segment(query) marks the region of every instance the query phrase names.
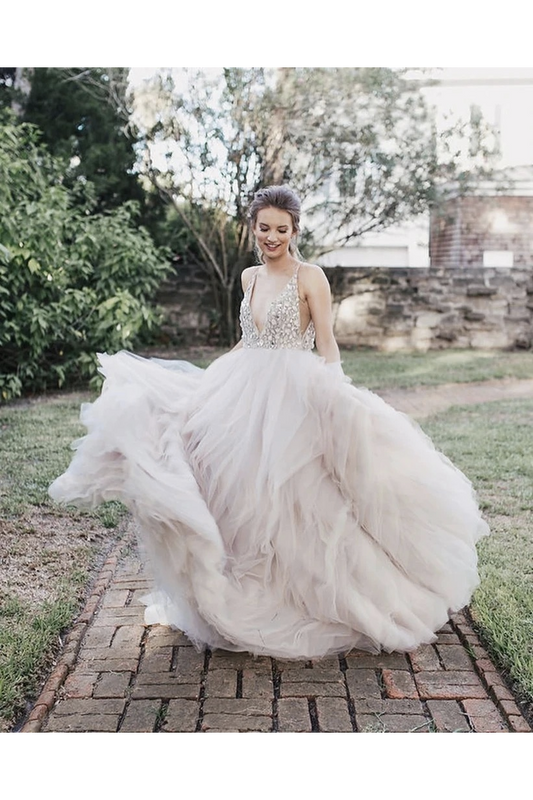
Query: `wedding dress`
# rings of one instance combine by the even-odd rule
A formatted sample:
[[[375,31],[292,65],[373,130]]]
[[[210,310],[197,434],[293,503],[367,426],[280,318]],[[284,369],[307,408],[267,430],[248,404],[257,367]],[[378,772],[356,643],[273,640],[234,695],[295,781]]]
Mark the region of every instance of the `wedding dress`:
[[[478,582],[476,541],[489,530],[482,520],[471,483],[432,443],[417,424],[365,388],[356,388],[346,376],[332,372],[314,352],[314,323],[301,332],[297,271],[270,306],[263,330],[255,324],[250,303],[255,274],[241,303],[242,348],[224,354],[203,371],[186,362],[144,359],[126,352],[99,356],[105,380],[100,398],[82,407],[81,419],[88,434],[73,445],[77,450],[68,470],[53,483],[49,491],[54,500],[91,507],[113,498],[124,502],[134,517],[155,584],[145,612],[146,624],[166,624],[184,631],[197,647],[215,647],[296,659],[315,658],[356,648],[371,651],[408,651],[432,641],[451,613],[467,605]]]

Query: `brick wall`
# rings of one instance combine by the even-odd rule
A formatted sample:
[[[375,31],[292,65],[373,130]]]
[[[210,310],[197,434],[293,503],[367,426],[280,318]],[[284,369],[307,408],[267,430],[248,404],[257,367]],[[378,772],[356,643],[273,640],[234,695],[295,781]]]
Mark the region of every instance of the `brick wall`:
[[[496,196],[471,196],[453,199],[442,205],[440,209],[432,215],[430,230],[430,263],[434,266],[445,266],[452,265],[458,267],[483,266],[483,251],[504,251],[513,253],[513,266],[527,266],[533,264],[533,196]]]

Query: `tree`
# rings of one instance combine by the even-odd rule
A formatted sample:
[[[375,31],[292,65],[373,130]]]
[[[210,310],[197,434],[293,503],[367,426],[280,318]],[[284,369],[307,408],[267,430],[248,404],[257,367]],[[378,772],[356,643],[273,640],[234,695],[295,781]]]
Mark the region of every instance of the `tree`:
[[[97,211],[116,207],[132,199],[144,205],[144,193],[134,168],[136,160],[134,131],[129,127],[128,86],[128,70],[124,68],[77,68],[73,69],[37,68],[31,73],[31,87],[23,108],[23,120],[37,126],[42,132],[44,142],[52,154],[66,161],[70,165],[65,175],[65,184],[71,188],[89,181],[94,185],[95,206]]]
[[[16,68],[12,67],[0,67],[0,107],[6,108],[11,106],[13,96],[16,73]]]
[[[377,68],[338,69],[320,68],[285,68],[276,70],[231,68],[222,70],[162,72],[137,94],[134,106],[135,124],[139,126],[142,142],[143,171],[167,202],[172,204],[192,243],[187,252],[214,285],[218,299],[221,341],[231,343],[237,334],[236,311],[239,298],[239,275],[252,259],[245,212],[253,194],[261,185],[289,183],[302,197],[306,226],[300,241],[309,257],[334,249],[369,231],[383,229],[427,210],[438,200],[441,184],[454,178],[466,187],[486,166],[486,137],[479,136],[480,147],[465,169],[461,142],[472,142],[471,130],[455,128],[436,135],[430,111],[418,86],[407,80],[401,71]]]
[[[148,232],[139,225],[139,210],[133,200],[103,214],[91,213],[94,192],[90,183],[84,185],[84,195],[79,190],[76,196],[64,185],[63,163],[51,155],[40,143],[39,131],[26,123],[17,123],[5,114],[0,116],[0,400],[8,400],[24,392],[39,391],[94,379],[96,372],[95,353],[103,351],[113,352],[122,348],[132,349],[150,336],[160,321],[160,315],[153,306],[153,298],[168,269],[167,257],[156,248]]]
[[[25,102],[30,90],[30,83],[29,78],[33,72],[33,68],[0,67],[0,109],[8,109],[19,115],[22,113]]]

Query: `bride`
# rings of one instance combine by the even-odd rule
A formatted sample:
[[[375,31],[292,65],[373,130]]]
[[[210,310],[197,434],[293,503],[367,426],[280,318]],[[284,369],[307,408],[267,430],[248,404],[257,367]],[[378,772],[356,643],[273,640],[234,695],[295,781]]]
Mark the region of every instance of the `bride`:
[[[68,470],[49,487],[54,500],[92,507],[111,498],[121,500],[132,512],[153,578],[153,590],[146,600],[145,623],[170,625],[184,631],[197,647],[218,647],[286,658],[309,659],[358,648],[373,652],[408,651],[433,641],[450,614],[466,605],[478,583],[476,541],[489,531],[480,514],[471,483],[432,443],[418,425],[363,387],[357,389],[343,373],[332,325],[330,288],[320,267],[300,262],[295,244],[300,225],[300,200],[287,186],[272,186],[257,192],[250,208],[251,225],[261,257],[259,266],[243,270],[241,316],[242,340],[203,371],[186,362],[146,360],[126,352],[99,356],[105,380],[100,398],[82,407],[81,419],[88,434],[75,444],[76,452]]]

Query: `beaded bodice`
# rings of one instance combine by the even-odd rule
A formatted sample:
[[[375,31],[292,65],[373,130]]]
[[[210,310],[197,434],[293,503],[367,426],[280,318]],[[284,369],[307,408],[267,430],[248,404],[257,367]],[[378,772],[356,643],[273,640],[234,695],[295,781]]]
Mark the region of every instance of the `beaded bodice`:
[[[312,350],[314,346],[315,332],[312,320],[302,334],[301,329],[298,287],[298,269],[270,305],[263,330],[259,331],[253,318],[250,302],[259,266],[255,271],[248,285],[241,304],[240,313],[240,321],[242,332],[243,348],[289,349]]]

